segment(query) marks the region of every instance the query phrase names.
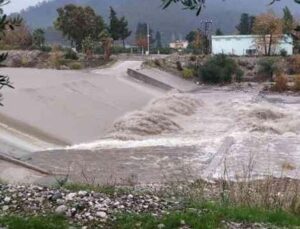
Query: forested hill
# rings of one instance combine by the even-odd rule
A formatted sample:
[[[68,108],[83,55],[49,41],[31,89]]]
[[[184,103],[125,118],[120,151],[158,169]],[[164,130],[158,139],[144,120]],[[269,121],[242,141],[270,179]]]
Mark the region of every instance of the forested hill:
[[[146,22],[150,24],[153,30],[160,30],[166,40],[175,35],[179,38],[184,36],[189,31],[198,27],[201,18],[208,18],[213,20],[214,24],[213,31],[216,28],[221,28],[226,33],[231,33],[235,31],[235,27],[239,20],[240,15],[243,11],[253,14],[268,10],[267,6],[270,0],[209,0],[207,6],[199,18],[189,11],[182,10],[179,6],[173,6],[166,10],[161,10],[161,0],[50,0],[39,4],[35,7],[31,7],[21,13],[28,25],[34,28],[39,27],[44,27],[52,26],[53,22],[57,15],[56,9],[66,4],[71,3],[85,5],[89,5],[92,7],[107,20],[110,6],[114,7],[118,14],[126,16],[129,22],[130,28],[134,31],[138,22]],[[277,3],[274,10],[280,12],[283,6],[288,5],[293,12],[297,12],[297,6],[300,13],[300,7],[295,5],[292,0],[283,0],[279,3]]]

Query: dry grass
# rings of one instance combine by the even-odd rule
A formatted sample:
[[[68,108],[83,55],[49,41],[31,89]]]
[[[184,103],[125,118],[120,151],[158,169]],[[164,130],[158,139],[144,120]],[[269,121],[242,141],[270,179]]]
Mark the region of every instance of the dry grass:
[[[300,55],[295,55],[291,57],[288,60],[288,67],[291,71],[292,73],[296,74],[300,74]]]
[[[277,76],[275,80],[275,84],[274,84],[272,89],[275,91],[279,92],[283,92],[288,90],[289,89],[288,84],[288,78],[282,74],[281,74]]]
[[[298,76],[295,76],[294,81],[294,90],[296,91],[300,91],[300,75],[296,75]]]

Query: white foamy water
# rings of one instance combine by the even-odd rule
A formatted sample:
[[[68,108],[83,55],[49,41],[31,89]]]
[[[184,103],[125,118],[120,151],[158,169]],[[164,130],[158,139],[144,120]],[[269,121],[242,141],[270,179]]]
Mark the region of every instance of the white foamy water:
[[[294,104],[279,103],[275,104],[262,100],[253,100],[258,95],[255,93],[233,92],[221,92],[186,94],[172,93],[153,101],[147,106],[143,110],[130,113],[115,122],[111,132],[105,139],[101,139],[97,141],[71,146],[67,149],[83,149],[88,150],[122,148],[151,147],[161,146],[170,147],[180,147],[189,146],[204,147],[202,151],[217,151],[224,138],[231,136],[240,142],[249,137],[262,138],[268,137],[270,139],[280,136],[288,136],[299,137],[300,131],[300,107]]]

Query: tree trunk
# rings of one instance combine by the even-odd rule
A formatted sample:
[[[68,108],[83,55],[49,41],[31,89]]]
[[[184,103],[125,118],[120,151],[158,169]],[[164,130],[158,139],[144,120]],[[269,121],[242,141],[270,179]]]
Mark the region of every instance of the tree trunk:
[[[125,39],[122,39],[123,43],[123,48],[125,48]]]
[[[271,54],[272,48],[271,50],[272,46],[273,38],[272,34],[270,34],[269,43],[268,52],[268,56],[271,56]]]
[[[264,35],[263,40],[264,50],[265,48],[264,52],[266,56],[267,54],[267,44],[266,35]]]

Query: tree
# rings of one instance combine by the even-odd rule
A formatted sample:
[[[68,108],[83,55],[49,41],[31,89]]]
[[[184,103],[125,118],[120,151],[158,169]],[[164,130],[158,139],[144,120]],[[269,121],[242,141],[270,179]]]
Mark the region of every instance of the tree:
[[[254,16],[250,16],[248,15],[250,14],[244,13],[241,15],[240,22],[236,27],[239,32],[239,34],[243,35],[247,35],[252,33],[254,23],[255,19],[255,17]]]
[[[217,29],[215,34],[218,36],[224,35],[224,34],[219,27],[218,29]]]
[[[120,39],[121,39],[123,43],[123,47],[125,48],[125,40],[130,36],[132,32],[128,29],[128,21],[124,18],[126,17],[122,17],[120,20],[120,28],[119,26],[120,32]]]
[[[129,31],[128,26],[128,22],[125,18],[124,16],[119,19],[117,16],[117,14],[111,6],[110,8],[110,17],[109,32],[114,41],[119,40],[121,39],[123,43],[123,47],[125,47],[125,39],[129,37],[131,35],[131,31]]]
[[[99,36],[102,46],[104,50],[104,59],[105,61],[109,61],[112,51],[111,51],[112,49],[113,39],[107,29],[104,29],[100,34]]]
[[[186,40],[190,43],[191,43],[195,40],[197,32],[196,30],[189,32],[186,36]]]
[[[190,32],[186,35],[186,39],[189,43],[189,48],[196,49],[201,49],[204,42],[205,42],[200,30],[195,30]]]
[[[283,33],[286,34],[291,34],[294,29],[294,18],[288,7],[286,6],[283,10],[283,12],[284,14],[282,19],[283,23]]]
[[[282,20],[275,15],[274,13],[270,12],[266,13],[264,13],[256,17],[255,24],[254,22],[253,32],[258,35],[259,35],[256,41],[258,47],[259,49],[263,48],[264,54],[270,56],[278,43],[282,37]]]
[[[155,37],[156,43],[156,47],[157,49],[161,49],[162,47],[161,34],[158,30],[156,33],[156,39]]]
[[[57,9],[58,17],[54,23],[55,27],[63,33],[63,36],[68,38],[71,42],[71,44],[75,46],[77,50],[81,50],[82,46],[82,42],[86,37],[90,36],[92,40],[97,40],[100,33],[105,27],[104,21],[101,16],[96,14],[94,10],[90,7],[77,6],[73,4],[70,4],[63,7]]]
[[[111,38],[115,41],[120,39],[120,22],[115,11],[111,6],[110,9],[110,15],[109,20],[110,18],[109,28],[109,32],[111,36]]]
[[[39,48],[39,49],[43,47],[45,43],[45,31],[43,29],[39,28],[39,29],[34,30],[33,35],[32,33],[33,43],[34,47]]]
[[[89,36],[85,38],[84,38],[82,42],[82,50],[85,54],[87,58],[92,58],[95,46],[95,43],[93,39]]]
[[[169,7],[172,3],[181,3],[182,6],[183,4],[184,9],[196,10],[196,15],[198,16],[200,13],[203,7],[205,6],[206,0],[160,0],[162,1],[163,9],[165,9]],[[276,2],[281,0],[270,0],[270,4],[274,4]],[[300,4],[300,0],[294,0],[295,3]]]
[[[8,29],[10,30],[14,30],[15,26],[19,26],[21,24],[22,20],[20,17],[11,18],[7,18],[7,15],[3,13],[2,7],[10,2],[6,0],[0,0],[0,32],[2,35],[0,38],[5,37],[5,33]],[[8,76],[5,76],[0,74],[0,89],[2,89],[4,87],[8,87],[13,88],[13,87]],[[0,54],[0,63],[1,63],[6,60],[6,59],[8,55],[7,53],[4,53]],[[2,96],[0,93],[0,100],[2,100]],[[1,103],[0,103],[1,106],[3,104]]]
[[[138,23],[135,36],[136,44],[140,47],[144,49],[146,49],[148,46],[148,37],[147,39],[148,33],[148,27],[146,23]],[[154,43],[155,41],[152,35],[153,32],[150,28],[149,32],[150,38],[149,37],[150,45]]]
[[[30,30],[26,24],[22,21],[16,28],[12,30],[10,29],[6,30],[4,38],[3,36],[0,43],[3,49],[26,49],[31,48],[33,43],[32,36]]]
[[[165,9],[169,7],[172,3],[181,3],[184,7],[184,8],[193,10],[197,10],[197,16],[199,15],[202,9],[205,4],[206,0],[162,0],[163,5],[163,9]]]

